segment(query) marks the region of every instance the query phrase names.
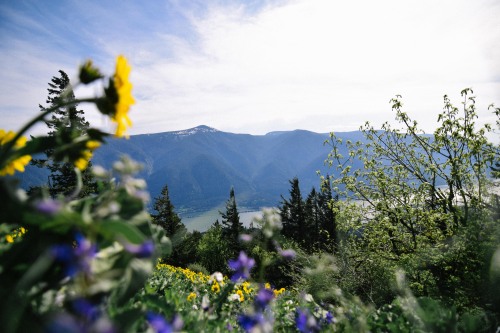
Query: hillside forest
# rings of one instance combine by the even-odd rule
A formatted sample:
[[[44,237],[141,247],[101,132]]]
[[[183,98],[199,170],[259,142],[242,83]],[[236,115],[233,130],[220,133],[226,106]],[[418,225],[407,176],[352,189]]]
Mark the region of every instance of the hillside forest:
[[[361,127],[362,141],[343,140],[332,132],[326,142],[330,152],[325,157],[329,173],[319,174],[316,187],[303,189],[299,177],[289,179],[289,191],[281,195],[277,209],[267,209],[248,228],[240,221],[237,186],[229,188],[225,206],[207,231],[188,231],[172,204],[168,184],[155,184],[162,189],[158,196],[150,198],[145,181],[137,176],[142,164],[124,155],[108,170],[92,164],[93,154],[111,135],[91,127],[78,107],[79,103],[92,103],[117,126],[115,137],[124,137],[129,124],[128,109],[133,103],[128,78],[130,67],[124,57],[118,57],[115,75],[106,79],[90,61],[80,67],[79,84],[91,85],[103,80],[105,87],[100,98],[76,99],[67,75],[62,71],[49,82],[49,97],[31,122],[18,132],[0,130],[0,239],[0,317],[5,332],[348,332],[493,332],[500,330],[500,146],[487,140],[500,129],[500,108],[489,106],[497,123],[480,126],[472,89],[463,89],[458,106],[446,96],[433,133],[427,135],[403,109],[403,97],[397,96],[390,101],[398,125],[365,123]],[[23,191],[16,176],[28,164],[50,170],[47,184]],[[46,123],[48,134],[28,139],[22,136],[34,123]]]

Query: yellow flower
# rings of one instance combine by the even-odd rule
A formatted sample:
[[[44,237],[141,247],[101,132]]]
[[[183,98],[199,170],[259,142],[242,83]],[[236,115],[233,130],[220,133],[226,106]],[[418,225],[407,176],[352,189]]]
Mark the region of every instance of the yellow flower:
[[[114,85],[118,98],[118,99],[115,105],[115,111],[111,119],[118,124],[117,125],[115,136],[120,137],[126,136],[126,129],[132,125],[132,123],[128,115],[129,107],[136,102],[135,101],[131,93],[132,89],[132,85],[128,78],[131,70],[131,66],[128,63],[125,57],[120,55],[117,59],[116,67],[116,71],[113,78]]]
[[[24,155],[10,161],[5,165],[3,169],[0,170],[0,176],[3,176],[7,174],[12,175],[14,174],[16,170],[20,172],[25,172],[25,166],[29,163],[31,159],[31,155]],[[6,132],[5,130],[0,129],[0,145],[4,145],[13,140],[16,135],[13,131]],[[24,147],[27,141],[26,137],[21,137],[16,140],[14,147],[19,148],[17,149]]]
[[[11,235],[7,235],[6,237],[6,241],[9,243],[13,243],[14,241],[13,237]]]
[[[273,290],[274,296],[277,297],[283,293],[284,291],[285,293],[285,288],[282,288],[278,290]]]
[[[242,302],[244,301],[244,296],[242,291],[238,289],[236,292],[237,295],[239,295],[239,301]]]
[[[81,156],[81,157],[74,162],[75,167],[82,171],[86,169],[95,149],[96,149],[100,146],[100,142],[95,140],[90,140],[86,142],[86,150],[82,151]]]
[[[220,292],[220,288],[219,284],[215,281],[212,286],[211,288],[212,292],[216,293]]]
[[[270,284],[266,282],[265,285],[265,289],[271,289],[271,285]]]
[[[250,287],[250,283],[247,281],[246,281],[242,283],[243,290],[244,290],[246,294],[250,294],[253,290],[252,288],[248,288]]]
[[[196,296],[196,293],[192,292],[187,296],[187,301],[191,301],[196,298],[197,294]]]

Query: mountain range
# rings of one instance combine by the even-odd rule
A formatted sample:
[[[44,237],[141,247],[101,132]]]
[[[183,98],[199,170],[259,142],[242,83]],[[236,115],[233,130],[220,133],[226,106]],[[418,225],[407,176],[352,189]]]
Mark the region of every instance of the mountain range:
[[[168,185],[170,198],[180,216],[195,215],[222,205],[228,200],[231,187],[234,187],[238,206],[248,210],[256,210],[262,207],[275,207],[281,202],[281,195],[287,196],[290,187],[289,180],[298,176],[304,197],[314,187],[318,188],[320,181],[317,171],[326,174],[331,171],[324,163],[330,150],[324,143],[330,136],[326,133],[318,133],[302,130],[272,132],[265,135],[254,135],[223,132],[207,126],[200,126],[186,130],[149,134],[135,135],[127,139],[111,139],[95,152],[92,163],[108,168],[125,153],[135,160],[144,164],[144,168],[139,175],[146,180],[152,198],[157,197],[164,186]],[[24,187],[43,184],[47,178],[47,171],[30,166],[20,178]],[[360,132],[335,133],[340,137],[355,141],[362,138]]]

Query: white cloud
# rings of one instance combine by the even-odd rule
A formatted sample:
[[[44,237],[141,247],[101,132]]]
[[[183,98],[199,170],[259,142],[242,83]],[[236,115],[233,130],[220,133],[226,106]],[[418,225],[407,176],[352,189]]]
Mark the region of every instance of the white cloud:
[[[500,33],[497,19],[500,14],[500,5],[494,1],[480,0],[474,2],[463,0],[424,1],[370,0],[345,1],[327,0],[267,1],[261,8],[251,10],[242,4],[223,5],[209,2],[205,9],[184,6],[182,2],[171,1],[163,7],[146,2],[140,7],[121,6],[114,15],[96,3],[71,2],[68,6],[78,7],[85,21],[73,23],[72,35],[82,35],[83,49],[74,52],[21,42],[9,43],[10,50],[1,49],[1,114],[6,115],[5,104],[20,110],[34,107],[45,99],[46,82],[61,69],[74,68],[87,57],[93,57],[106,73],[111,73],[115,54],[125,53],[133,65],[132,80],[137,101],[131,113],[134,124],[131,134],[175,130],[206,124],[222,130],[258,134],[270,131],[300,128],[321,132],[355,130],[367,119],[376,125],[393,118],[388,100],[397,94],[402,94],[406,110],[430,131],[442,106],[442,96],[448,93],[458,105],[460,89],[472,86],[478,98],[478,107],[484,120],[495,122],[485,108],[493,102],[500,106],[500,44]],[[36,29],[38,22],[18,16],[17,21]],[[89,115],[93,123],[107,127],[96,112]],[[61,45],[70,45],[68,36],[61,33]],[[9,124],[20,120],[10,117]],[[93,89],[81,92],[96,94]],[[24,92],[29,98],[21,99]],[[9,87],[8,81],[16,81]]]
[[[396,94],[402,94],[410,112],[430,129],[442,105],[443,94],[457,95],[462,88],[473,86],[483,106],[499,100],[498,85],[493,82],[494,52],[499,52],[493,42],[498,35],[495,30],[498,7],[486,7],[482,1],[477,3],[450,1],[411,1],[403,3],[399,1],[361,1],[347,2],[323,0],[290,1],[280,6],[269,6],[253,16],[248,16],[242,7],[211,7],[206,16],[194,18],[192,22],[199,36],[199,43],[195,46],[179,43],[176,48],[176,58],[160,61],[143,68],[138,68],[137,90],[152,97],[136,107],[142,112],[148,112],[144,127],[148,121],[157,125],[158,131],[203,123],[227,130],[261,133],[275,129],[305,128],[322,132],[340,129],[356,129],[365,119],[379,122],[393,119],[388,101]]]

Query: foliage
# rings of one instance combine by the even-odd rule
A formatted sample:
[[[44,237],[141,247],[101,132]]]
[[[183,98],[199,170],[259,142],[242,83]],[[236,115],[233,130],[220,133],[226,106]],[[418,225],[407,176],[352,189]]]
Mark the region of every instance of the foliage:
[[[156,198],[153,207],[157,214],[153,214],[151,215],[153,223],[158,225],[163,228],[165,232],[168,237],[172,237],[182,231],[187,231],[179,216],[175,213],[173,204],[172,204],[170,199],[167,185],[165,185],[162,190],[160,196]]]
[[[239,241],[239,236],[243,229],[243,225],[240,220],[235,197],[234,188],[231,188],[230,192],[230,196],[226,204],[226,212],[221,212],[222,218],[222,234],[227,243],[228,243],[231,256],[237,255],[240,250]]]
[[[151,214],[152,222],[162,228],[167,236],[172,241],[172,252],[168,258],[167,261],[171,263],[179,262],[181,254],[181,250],[180,245],[183,241],[186,235],[187,231],[179,216],[175,213],[173,204],[171,203],[167,185],[165,185],[162,190],[160,195],[154,201],[153,207],[157,214]]]
[[[39,106],[41,112],[46,112],[49,108],[53,109],[50,119],[44,121],[49,130],[48,135],[61,144],[72,141],[82,135],[84,135],[90,124],[85,120],[83,111],[77,109],[78,105],[75,101],[75,96],[69,78],[65,72],[61,70],[59,70],[60,77],[54,76],[49,84],[47,101],[48,107]],[[60,161],[49,158],[54,152],[54,148],[49,148],[44,150],[45,159],[35,159],[30,162],[38,167],[45,167],[50,171],[48,187],[49,194],[53,197],[59,195],[68,196],[75,193],[77,182],[77,176],[75,172],[73,163]],[[80,169],[83,170],[81,176],[82,186],[77,195],[81,198],[96,192],[97,185],[90,171],[91,163],[87,157],[78,162],[83,165]],[[67,103],[72,103],[64,107],[58,107],[63,100]]]
[[[95,142],[102,142],[107,134],[92,128],[80,128],[71,121],[67,124],[68,133],[80,132],[78,136],[64,136],[53,135],[34,137],[24,145],[15,144],[29,128],[62,108],[70,108],[83,102],[110,104],[105,113],[113,117],[115,98],[112,103],[107,100],[114,91],[114,79],[110,79],[110,86],[106,88],[104,97],[85,99],[76,99],[63,93],[52,101],[56,104],[45,110],[2,144],[0,151],[0,171],[21,156],[29,156],[50,151],[50,158],[57,162],[75,164],[74,172],[76,176],[75,195],[54,198],[28,196],[17,188],[15,180],[8,178],[0,178],[0,217],[2,237],[5,241],[0,243],[0,277],[2,281],[0,315],[3,332],[73,331],[93,331],[114,330],[117,324],[112,314],[106,313],[105,308],[122,306],[140,289],[152,270],[154,257],[169,249],[167,239],[160,228],[156,228],[149,223],[149,216],[145,210],[147,197],[144,191],[144,182],[133,176],[139,169],[138,164],[126,158],[116,162],[111,172],[98,168],[93,168],[94,175],[99,179],[99,194],[76,199],[82,187],[81,160],[89,158],[88,150],[96,147]]]
[[[230,244],[225,237],[222,228],[219,223],[211,226],[207,232],[205,232],[197,246],[197,252],[198,262],[209,271],[212,272],[219,271],[227,274],[229,272],[227,264],[228,260],[233,257],[233,252],[231,249]]]
[[[304,201],[300,192],[299,179],[296,177],[289,181],[291,186],[289,193],[291,198],[285,199],[282,195],[282,204],[279,208],[283,226],[282,232],[284,236],[298,243],[309,253],[313,253],[319,251],[323,251],[331,253],[335,252],[338,239],[335,211],[334,209],[338,198],[333,196],[329,177],[322,179],[319,193],[314,187]]]
[[[101,112],[117,123],[116,136],[123,136],[130,123],[128,108],[134,103],[128,79],[130,68],[123,57],[118,57],[115,74],[111,77],[102,97],[78,100],[65,89],[54,97],[53,104],[18,132],[0,130],[0,175],[22,172],[32,155],[48,152],[51,160],[73,166],[76,179],[73,195],[50,197],[42,191],[41,196],[29,195],[20,190],[12,178],[0,177],[0,288],[2,332],[217,332],[224,331],[247,332],[487,332],[500,328],[500,231],[487,171],[498,167],[498,148],[487,142],[484,136],[489,128],[475,129],[475,99],[464,89],[463,118],[445,96],[445,111],[439,116],[440,126],[432,137],[421,135],[416,125],[402,112],[399,97],[392,101],[397,117],[405,127],[403,131],[393,130],[386,123],[380,132],[367,124],[362,132],[369,141],[367,145],[346,142],[349,156],[340,156],[341,141],[332,134],[330,162],[338,166],[338,177],[326,177],[318,193],[314,188],[304,201],[301,196],[298,179],[291,180],[290,200],[283,199],[281,211],[265,210],[255,229],[242,229],[232,189],[222,224],[216,223],[205,233],[187,232],[173,210],[166,185],[155,205],[158,214],[151,217],[146,211],[148,197],[144,181],[134,177],[141,166],[124,156],[110,171],[97,167],[91,168],[99,190],[93,195],[79,196],[82,186],[82,174],[92,153],[108,134],[92,128],[80,128],[69,120],[67,132],[80,131],[78,136],[57,134],[25,139],[23,133],[55,112],[85,102],[95,103]],[[86,85],[104,76],[89,61],[80,68],[80,81]],[[166,233],[176,242],[177,257],[168,257],[171,245]],[[158,257],[178,260],[177,266],[157,261]],[[352,170],[355,160],[362,162],[363,169]],[[335,192],[345,201],[333,198]]]
[[[306,234],[305,218],[304,201],[300,190],[299,179],[296,177],[289,181],[291,186],[289,193],[291,198],[288,200],[282,197],[282,204],[280,208],[280,214],[283,226],[282,234],[287,237],[296,241],[302,239]]]
[[[403,126],[402,130],[394,129],[387,123],[383,124],[380,132],[367,123],[360,129],[368,142],[365,146],[360,142],[343,142],[332,133],[329,143],[333,149],[327,160],[337,169],[336,178],[331,178],[336,190],[344,200],[338,210],[339,225],[348,237],[344,257],[354,268],[345,279],[356,279],[376,267],[392,274],[401,266],[407,271],[411,286],[417,294],[440,297],[460,307],[477,304],[478,299],[476,294],[487,262],[486,254],[495,244],[489,236],[495,228],[495,222],[489,214],[491,186],[488,171],[500,155],[497,147],[487,141],[486,133],[492,129],[488,124],[477,130],[475,122],[477,117],[474,98],[470,89],[461,91],[464,98],[461,111],[452,105],[448,97],[444,98],[444,111],[438,116],[439,125],[433,136],[425,135],[402,109],[400,95],[391,101],[397,119]],[[353,289],[367,300],[374,299],[370,294],[372,282],[385,284],[383,275],[382,281],[371,279],[360,281]],[[384,290],[375,299],[385,302],[395,296],[388,290]],[[355,169],[350,166],[360,164],[363,168]],[[344,149],[348,150],[345,156],[340,153]]]

